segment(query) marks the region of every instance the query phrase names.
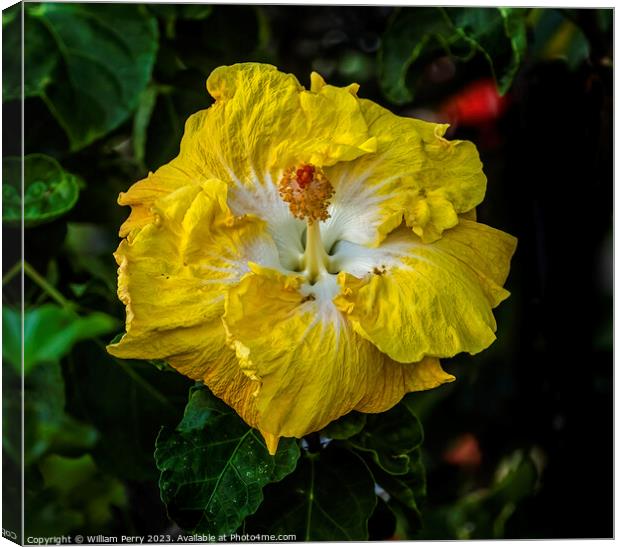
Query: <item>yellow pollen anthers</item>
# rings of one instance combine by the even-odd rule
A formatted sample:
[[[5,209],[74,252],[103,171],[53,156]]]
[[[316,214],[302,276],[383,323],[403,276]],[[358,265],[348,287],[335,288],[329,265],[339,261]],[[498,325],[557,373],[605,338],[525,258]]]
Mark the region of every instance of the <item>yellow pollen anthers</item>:
[[[297,218],[307,220],[308,224],[312,224],[315,220],[322,221],[328,219],[330,215],[327,211],[330,199],[334,194],[334,190],[331,184],[321,169],[311,164],[305,164],[300,166],[288,168],[284,173],[279,185],[279,193],[283,200],[288,203],[291,213]]]

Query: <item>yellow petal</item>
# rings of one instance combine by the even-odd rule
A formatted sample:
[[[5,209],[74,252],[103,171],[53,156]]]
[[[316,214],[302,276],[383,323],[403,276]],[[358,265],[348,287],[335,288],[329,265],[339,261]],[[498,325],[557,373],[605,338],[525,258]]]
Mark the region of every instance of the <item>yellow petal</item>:
[[[371,272],[361,278],[342,272],[339,279],[343,292],[334,301],[347,314],[357,333],[373,343],[383,352],[399,362],[416,362],[427,356],[449,357],[461,352],[477,353],[490,345],[495,339],[496,324],[491,310],[510,294],[502,286],[508,273],[510,259],[515,249],[516,241],[512,236],[478,223],[462,219],[458,226],[444,233],[441,239],[431,244],[425,243],[402,227],[387,238],[383,244],[395,250],[382,269]]]
[[[181,149],[182,160],[193,168],[198,167],[211,176],[232,183],[251,187],[264,183],[268,175],[275,176],[284,169],[301,163],[312,163],[321,166],[353,158],[371,151],[373,142],[357,100],[347,90],[324,86],[316,92],[305,90],[293,75],[282,73],[269,64],[244,63],[216,68],[207,80],[207,90],[217,100],[211,107],[192,116],[187,122]]]
[[[191,354],[204,356],[208,360],[217,359],[224,348],[225,338],[225,333],[220,320],[188,327],[177,327],[169,329],[135,331],[131,328],[118,342],[107,346],[108,352],[117,357],[125,359],[161,359],[169,361],[172,356]],[[193,374],[186,374],[193,378]]]
[[[378,413],[388,410],[400,401],[404,394],[411,392],[433,389],[441,385],[455,380],[454,376],[445,372],[442,368],[437,358],[425,357],[421,362],[405,364],[394,361],[385,356],[381,370],[381,374],[376,376],[372,389],[367,389],[361,401],[356,405],[355,410],[370,413]]]
[[[426,242],[431,242],[440,238],[444,230],[454,227],[458,224],[459,217],[456,212],[452,202],[446,199],[443,188],[438,190],[424,191],[424,198],[422,199],[419,192],[408,191],[406,200],[407,206],[405,210],[405,218],[406,222],[419,237]]]
[[[396,363],[381,353],[375,346],[356,334],[343,316],[330,300],[305,297],[301,279],[258,267],[255,272],[247,274],[238,285],[229,290],[224,318],[230,346],[234,348],[241,368],[247,376],[259,384],[254,404],[257,415],[256,426],[270,443],[274,437],[300,437],[323,428],[330,422],[354,409],[370,412],[386,410],[398,402],[406,392],[434,387],[454,378],[442,372],[435,359],[416,364]]]
[[[241,371],[235,353],[226,346],[214,357],[206,346],[204,350],[173,356],[167,361],[181,373],[193,379],[202,381],[214,394],[236,410],[243,420],[251,426],[256,427],[258,423],[255,394],[259,386],[258,382],[251,379]],[[224,331],[220,322],[221,331]]]
[[[183,186],[201,184],[213,178],[225,181],[230,187],[228,199],[234,214],[256,214],[270,223],[270,231],[282,250],[291,245],[292,239],[287,235],[294,231],[296,240],[300,232],[299,223],[291,222],[288,209],[279,198],[277,186],[284,169],[304,163],[310,163],[321,166],[349,160],[376,151],[376,138],[370,134],[356,94],[357,84],[342,89],[314,82],[312,91],[306,91],[293,75],[282,73],[269,64],[244,63],[216,68],[208,78],[207,89],[216,100],[214,105],[191,116],[187,121],[178,157],[129,189],[119,197],[119,204],[132,206],[132,214],[122,226],[120,236],[126,236],[154,220],[152,208],[154,201]]]
[[[126,335],[119,343],[110,347],[111,352],[121,357],[148,358],[165,358],[179,353],[194,351],[208,344],[212,345],[213,357],[223,345],[223,332],[220,319],[224,309],[224,297],[228,286],[235,283],[249,270],[247,262],[252,258],[276,265],[278,258],[276,247],[265,232],[264,223],[253,217],[235,218],[226,205],[227,184],[213,179],[202,185],[185,186],[154,202],[154,220],[140,229],[131,240],[123,240],[115,254],[119,267],[118,296],[126,306]]]
[[[470,210],[460,214],[459,218],[467,220],[476,221],[477,219],[477,213],[476,208],[474,208]]]
[[[311,74],[311,91],[316,93],[320,91],[326,84],[326,83],[323,77],[318,73],[313,71]]]
[[[280,436],[275,435],[265,432],[262,433],[269,452],[272,456],[276,454]]]
[[[321,91],[323,87],[327,86],[326,82],[322,76],[316,72],[311,72],[311,91],[317,93]],[[338,89],[344,89],[356,97],[360,86],[356,82],[342,88],[335,88]]]
[[[213,71],[207,82],[208,90],[216,100],[212,106],[191,116],[187,121],[179,155],[174,164],[197,184],[213,177],[229,184],[228,203],[234,215],[255,214],[267,222],[267,229],[277,245],[285,266],[295,269],[295,257],[302,253],[301,242],[304,223],[291,216],[289,209],[279,196],[278,183],[285,169],[307,162],[320,166],[348,160],[374,152],[377,140],[370,134],[358,100],[352,90],[316,85],[316,91],[305,91],[294,76],[280,72],[274,66],[252,63],[220,67]]]
[[[367,245],[377,246],[388,233],[400,225],[404,216],[408,225],[425,241],[434,241],[445,231],[458,223],[457,215],[470,210],[482,201],[486,188],[486,181],[475,145],[466,141],[447,141],[443,136],[448,126],[397,116],[369,100],[359,100],[371,135],[377,138],[376,153],[365,155],[346,163],[339,163],[326,169],[326,173],[336,192],[329,211],[332,217],[325,224],[325,240],[328,245],[340,239]]]
[[[311,92],[304,92],[299,95],[301,109],[310,130],[306,143],[302,143],[303,150],[296,151],[293,161],[298,157],[303,162],[321,166],[332,165],[337,162],[352,160],[366,153],[372,153],[376,151],[377,141],[375,137],[368,134],[368,128],[360,106],[359,100],[350,91],[325,84],[317,93]],[[286,146],[290,147],[292,143],[288,142]],[[311,149],[313,154],[307,154]],[[325,136],[319,139],[318,135]]]
[[[181,187],[191,184],[196,180],[185,170],[178,168],[178,160],[173,161],[159,168],[155,173],[151,173],[144,179],[133,184],[128,191],[120,194],[118,200],[119,205],[129,205],[132,209],[129,217],[122,225],[119,232],[119,236],[132,238],[132,234],[147,224],[153,222],[154,218],[153,206],[156,200],[167,195]]]

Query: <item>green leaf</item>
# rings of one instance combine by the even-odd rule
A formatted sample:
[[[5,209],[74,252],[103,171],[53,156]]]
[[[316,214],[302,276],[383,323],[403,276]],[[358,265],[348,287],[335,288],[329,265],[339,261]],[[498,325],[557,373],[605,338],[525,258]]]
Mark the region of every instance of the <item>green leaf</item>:
[[[138,107],[134,116],[133,133],[133,147],[135,159],[142,165],[144,164],[147,130],[155,104],[157,96],[157,88],[154,86],[148,86],[142,93],[139,100]]]
[[[521,8],[445,8],[444,12],[459,34],[485,57],[491,69],[500,93],[504,94],[509,88],[523,59],[527,45],[526,32],[526,18],[528,10]]]
[[[21,374],[22,329],[21,313],[6,306],[2,307],[2,341],[3,361],[10,363],[13,367],[16,374]]]
[[[353,411],[330,423],[326,428],[322,430],[322,435],[331,439],[340,440],[345,440],[359,433],[364,427],[366,423],[366,414]]]
[[[21,99],[22,95],[22,42],[21,21],[22,3],[18,3],[2,11],[2,21],[3,33],[2,42],[3,46],[2,57],[2,66],[3,82],[2,89],[3,101],[14,99]],[[26,78],[24,83],[28,82],[27,76],[31,74],[23,74]],[[44,65],[47,60],[43,60],[42,65]]]
[[[156,442],[155,460],[162,474],[159,482],[162,500],[166,504],[169,516],[185,530],[212,534],[218,536],[232,533],[238,528],[246,517],[256,511],[263,499],[262,489],[266,484],[280,480],[293,471],[299,456],[299,449],[295,439],[281,439],[276,456],[270,456],[259,433],[245,424],[232,410],[202,387],[194,387],[190,393],[190,398],[182,421],[175,430],[163,428]]]
[[[212,6],[195,4],[149,4],[149,10],[164,21],[165,25],[165,33],[167,38],[173,40],[176,35],[176,19],[195,20],[201,20],[206,18],[212,13]]]
[[[283,440],[275,457],[270,457],[258,432],[248,428],[233,412],[204,400],[204,391],[193,391],[185,418],[175,432],[164,428],[158,437],[155,457],[159,468],[162,472],[160,483],[162,498],[167,506],[170,517],[186,530],[219,535],[235,532],[246,516],[254,512],[262,500],[262,487],[269,482],[278,481],[293,470],[299,454],[297,444],[292,440]]]
[[[3,32],[5,32],[5,28],[11,23],[20,17],[21,11],[22,6],[18,3],[11,6],[2,10],[2,20]]]
[[[235,6],[214,5],[210,16],[200,21],[187,22],[184,27],[186,31],[177,35],[171,53],[180,60],[184,67],[197,70],[206,77],[217,66],[250,61],[266,61],[263,57],[269,38],[269,20],[272,16],[266,16],[257,5],[233,5]],[[173,78],[166,78],[164,82],[180,88]],[[230,32],[230,20],[234,20],[235,32]]]
[[[421,76],[425,63],[433,58],[447,53],[460,60],[467,61],[477,53],[482,54],[487,61],[501,94],[507,91],[524,57],[526,46],[526,9],[508,8],[426,8],[404,8],[395,14],[385,33],[379,55],[379,81],[386,97],[397,104],[402,104],[413,100],[417,81]]]
[[[81,316],[69,310],[58,307],[52,304],[47,304],[26,312],[24,322],[24,339],[25,349],[24,370],[27,375],[31,367],[40,362],[58,360],[68,353],[76,342],[81,340],[95,338],[109,333],[118,328],[118,320],[102,312],[93,312],[87,315]]]
[[[377,483],[394,499],[401,503],[408,508],[419,513],[419,507],[424,501],[426,497],[426,480],[425,469],[422,461],[420,449],[416,449],[409,456],[410,458],[409,467],[406,474],[402,475],[394,475],[386,472],[379,466],[375,464],[371,464],[371,471]]]
[[[112,232],[107,225],[78,222],[68,222],[65,243],[65,248],[69,259],[75,271],[84,273],[92,286],[98,283],[103,286],[105,296],[116,301],[117,273],[116,263],[111,260],[111,256],[118,244],[116,233]]]
[[[149,14],[143,6],[130,4],[43,3],[26,5],[25,38],[26,94],[40,96],[68,136],[72,150],[79,150],[114,129],[126,120],[137,105],[138,97],[149,81],[157,49],[157,26],[155,18]]]
[[[370,453],[375,463],[388,473],[399,475],[405,474],[409,471],[411,463],[411,457],[410,453],[420,446],[423,440],[422,426],[416,416],[412,414],[402,402],[383,414],[368,415],[366,427],[357,435],[348,440],[354,448]]]
[[[36,365],[46,362],[56,362],[68,353],[77,341],[95,337],[111,332],[118,327],[118,321],[110,316],[100,312],[94,312],[85,316],[79,316],[74,312],[60,307],[54,304],[47,304],[26,311],[24,319],[24,374],[28,375]],[[3,335],[8,337],[9,343],[3,346],[3,357],[14,365],[18,372],[21,368],[21,348],[15,337],[14,326],[19,320],[19,312],[4,306],[3,311]]]
[[[282,481],[265,489],[265,500],[256,514],[246,521],[245,531],[252,533],[283,534],[295,534],[297,541],[326,541],[368,540],[368,521],[377,503],[373,479],[362,459],[353,452],[330,443],[326,449],[316,454],[305,454],[294,473]]]
[[[35,60],[25,64],[23,78],[23,97],[39,96],[52,79],[52,74],[58,63],[58,57],[55,53],[55,47],[52,37],[43,26],[34,20],[29,19],[24,24],[24,59],[28,61]],[[22,4],[17,4],[3,12],[3,101],[22,99],[22,20],[21,16]]]
[[[394,475],[387,472],[371,460],[368,464],[375,481],[389,496],[388,505],[396,515],[402,515],[403,520],[406,524],[406,533],[408,538],[422,526],[422,516],[419,507],[424,503],[426,496],[426,475],[420,449],[416,449],[409,456],[409,469],[405,475]]]
[[[65,214],[74,207],[78,199],[80,180],[75,176],[65,171],[55,159],[41,154],[32,154],[24,157],[23,166],[24,192],[24,227],[30,227],[49,222]],[[20,158],[10,158],[3,158],[3,221],[11,226],[21,226],[22,206],[21,201],[22,163]]]
[[[503,459],[497,469],[493,487],[489,495],[489,497],[500,502],[505,503],[509,502],[516,503],[520,502],[532,493],[536,489],[538,478],[538,472],[534,461],[530,455],[525,453],[521,450],[517,450],[507,457]]]
[[[451,36],[455,39],[451,28],[438,8],[426,7],[422,8],[401,8],[392,18],[382,38],[382,45],[378,52],[379,68],[379,82],[383,92],[388,99],[397,104],[402,104],[413,100],[414,92],[408,84],[408,78],[412,81],[414,86],[421,73],[421,69],[416,64],[427,50],[438,51],[443,47],[447,48],[448,44],[442,44],[443,36]]]

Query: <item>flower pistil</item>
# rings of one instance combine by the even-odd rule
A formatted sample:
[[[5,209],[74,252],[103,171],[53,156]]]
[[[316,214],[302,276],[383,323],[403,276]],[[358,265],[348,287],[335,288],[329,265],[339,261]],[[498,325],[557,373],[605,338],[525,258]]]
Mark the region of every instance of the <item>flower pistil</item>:
[[[302,266],[310,283],[315,283],[321,274],[329,271],[329,257],[325,250],[321,237],[319,222],[329,218],[328,207],[329,201],[334,194],[334,189],[321,168],[311,164],[304,164],[289,168],[285,171],[279,184],[279,193],[283,200],[288,203],[291,214],[295,217],[307,222],[305,253],[302,260]]]

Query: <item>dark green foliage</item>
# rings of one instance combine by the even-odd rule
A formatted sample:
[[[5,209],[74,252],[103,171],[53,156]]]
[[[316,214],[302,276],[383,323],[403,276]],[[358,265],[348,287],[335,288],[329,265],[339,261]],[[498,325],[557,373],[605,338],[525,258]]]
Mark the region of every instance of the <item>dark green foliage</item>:
[[[412,527],[417,529],[421,524],[421,507],[426,497],[426,479],[424,466],[422,462],[420,448],[409,454],[407,471],[403,474],[395,475],[388,472],[373,462],[369,463],[375,482],[390,496],[389,505],[392,510],[405,512]]]
[[[163,500],[167,507],[169,514],[184,530],[218,536],[231,534],[236,531],[246,517],[256,511],[263,499],[262,489],[266,484],[279,481],[294,470],[299,456],[299,448],[293,439],[281,439],[276,456],[270,456],[260,434],[248,426],[228,407],[203,388],[197,387],[192,389],[183,419],[175,430],[163,428],[156,442],[155,459],[161,474],[159,483]]]
[[[157,48],[157,23],[142,5],[130,4],[27,3],[25,7],[24,27],[26,36],[24,52],[25,69],[24,96],[40,96],[68,136],[72,150],[80,149],[114,129],[127,118],[136,106],[139,95],[149,82]],[[20,81],[8,80],[3,100],[14,99],[20,96]],[[14,42],[19,35],[19,22],[17,18],[10,22],[6,32]],[[13,72],[15,78],[21,77],[20,72]]]
[[[33,368],[39,364],[47,362],[57,362],[71,350],[74,344],[80,340],[99,336],[110,332],[118,326],[118,321],[114,318],[100,312],[96,312],[83,317],[70,310],[51,304],[46,304],[25,312],[23,326],[24,353],[23,368],[24,374],[28,375]],[[16,371],[20,371],[21,355],[21,348],[15,333],[20,324],[20,313],[5,306],[3,310],[3,327],[7,342],[3,346],[3,358],[15,366]]]
[[[571,17],[566,17],[566,12],[571,10],[564,10],[563,14],[561,10],[542,10],[536,15],[537,21],[531,46],[533,53],[540,55],[556,55],[561,53],[556,50],[564,47],[567,62],[572,68],[576,68],[587,59],[590,53],[590,45],[582,30],[573,20],[575,14]],[[567,44],[563,44],[553,39],[553,35],[563,36]],[[603,9],[602,14],[607,12]]]
[[[373,479],[361,458],[349,450],[330,445],[319,453],[305,453],[295,471],[281,482],[266,488],[265,501],[258,512],[247,522],[246,531],[270,534],[295,534],[298,541],[336,541],[368,539],[367,523],[376,504]]]
[[[157,16],[161,17],[166,20],[168,26],[174,26],[175,19],[192,19],[199,20],[208,17],[212,11],[212,6],[208,5],[193,4],[151,4],[147,6],[150,11]],[[168,23],[171,19],[173,23]]]
[[[525,9],[513,8],[430,8],[404,8],[395,14],[385,35],[380,55],[380,82],[387,97],[395,103],[400,104],[413,100],[416,84],[423,74],[424,62],[443,53],[464,61],[470,60],[477,54],[483,55],[489,65],[501,94],[508,90],[524,56],[526,48]]]
[[[35,20],[28,19],[29,28],[28,39],[24,41],[24,56],[31,60],[37,58],[35,63],[28,63],[28,68],[24,70],[23,95],[27,97],[40,95],[52,80],[52,74],[58,63],[58,55],[54,54],[55,46],[52,36]],[[21,52],[21,36],[22,14],[23,5],[18,4],[3,12],[3,44],[5,52]],[[4,67],[3,90],[3,101],[20,98],[22,94],[22,69],[21,56],[11,56],[7,53],[4,58],[9,61],[10,65]]]
[[[116,320],[98,311],[82,318],[74,312],[51,304],[46,304],[26,312],[23,325],[24,355],[22,370],[21,350],[19,330],[21,326],[20,313],[7,307],[3,307],[3,362],[13,365],[13,371],[9,377],[9,382],[15,388],[7,391],[3,401],[5,416],[13,422],[5,425],[5,449],[15,460],[19,459],[20,447],[16,444],[18,424],[14,421],[15,411],[21,404],[21,395],[18,387],[20,371],[24,376],[24,461],[27,466],[49,451],[69,453],[93,447],[98,437],[97,431],[89,425],[81,423],[65,412],[65,386],[59,362],[79,340],[105,334],[117,326]]]
[[[3,222],[10,226],[21,227],[22,216],[21,189],[23,175],[24,190],[23,221],[26,228],[49,222],[65,214],[74,207],[78,199],[81,181],[75,176],[63,170],[56,160],[42,154],[32,154],[24,157],[23,164],[20,158],[11,157],[3,159],[3,179],[2,188],[3,206],[2,210]]]
[[[343,440],[352,437],[362,431],[366,423],[367,417],[365,414],[353,411],[328,425],[322,432],[322,434],[329,438],[337,440]]]
[[[366,427],[349,441],[354,448],[370,453],[372,458],[379,467],[389,473],[397,475],[406,474],[410,468],[410,453],[421,445],[423,438],[421,425],[416,416],[412,414],[404,404],[400,404],[382,414],[368,416]]]

